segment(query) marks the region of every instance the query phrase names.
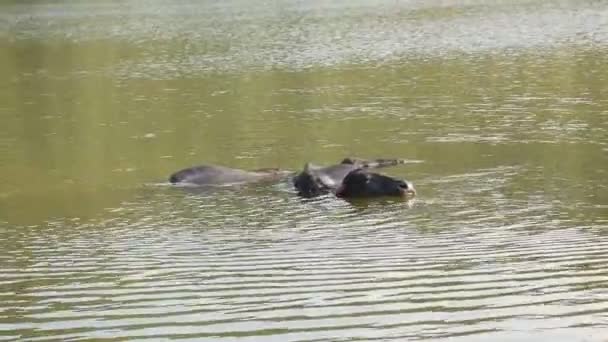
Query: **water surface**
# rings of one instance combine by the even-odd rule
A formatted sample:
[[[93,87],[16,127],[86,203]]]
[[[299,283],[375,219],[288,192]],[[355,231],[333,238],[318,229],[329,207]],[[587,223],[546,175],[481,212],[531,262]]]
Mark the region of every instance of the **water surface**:
[[[410,341],[604,341],[608,333],[608,171],[608,7],[604,1],[381,1],[269,1],[261,3],[234,0],[219,2],[107,1],[3,3],[0,9],[0,203],[0,340],[159,340],[166,339],[264,341]],[[204,162],[243,168],[280,167],[297,171],[307,160],[326,165],[346,157],[398,157],[421,162],[384,170],[388,174],[415,182],[419,195],[412,203],[388,200],[350,203],[327,196],[314,201],[298,199],[288,181],[193,193],[165,186],[165,178],[176,169]]]

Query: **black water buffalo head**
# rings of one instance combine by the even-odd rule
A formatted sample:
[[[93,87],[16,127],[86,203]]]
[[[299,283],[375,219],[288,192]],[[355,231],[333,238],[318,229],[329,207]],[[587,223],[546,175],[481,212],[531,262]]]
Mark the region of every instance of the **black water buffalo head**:
[[[294,185],[298,192],[298,195],[309,198],[315,197],[329,192],[336,187],[335,181],[330,177],[307,162],[304,168],[304,170],[294,177],[293,180]]]
[[[369,172],[363,169],[358,169],[350,172],[343,180],[341,185],[337,188],[336,193],[337,197],[352,198],[379,197],[384,196],[396,196],[403,197],[415,195],[415,190],[412,183],[404,180],[397,179],[381,174]]]

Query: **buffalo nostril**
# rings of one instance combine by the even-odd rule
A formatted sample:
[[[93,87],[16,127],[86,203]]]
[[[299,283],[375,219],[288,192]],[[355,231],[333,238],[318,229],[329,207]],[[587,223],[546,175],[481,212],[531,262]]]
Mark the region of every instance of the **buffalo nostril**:
[[[409,187],[407,183],[403,182],[401,182],[400,184],[399,182],[399,187],[401,188],[408,189]]]

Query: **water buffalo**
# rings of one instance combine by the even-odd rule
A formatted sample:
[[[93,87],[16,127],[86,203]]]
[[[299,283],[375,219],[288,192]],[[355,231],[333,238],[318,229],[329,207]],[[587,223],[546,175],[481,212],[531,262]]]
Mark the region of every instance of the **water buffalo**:
[[[349,172],[335,191],[336,196],[346,198],[362,198],[386,196],[391,196],[406,197],[415,195],[415,190],[412,183],[404,180],[397,179],[381,174],[370,172],[368,170],[360,168]]]
[[[209,185],[213,186],[253,182],[278,179],[288,174],[288,171],[272,168],[249,171],[220,166],[208,165],[201,165],[188,168],[175,172],[169,177],[169,181],[174,184],[179,184],[201,186]]]
[[[354,158],[345,158],[340,164],[332,165],[324,167],[316,166],[312,164],[308,163],[304,166],[304,170],[293,178],[294,185],[300,196],[307,197],[313,197],[335,191],[342,183],[342,181],[346,175],[355,170],[362,169],[369,169],[387,167],[405,163],[405,161],[397,159],[386,159],[366,160]]]

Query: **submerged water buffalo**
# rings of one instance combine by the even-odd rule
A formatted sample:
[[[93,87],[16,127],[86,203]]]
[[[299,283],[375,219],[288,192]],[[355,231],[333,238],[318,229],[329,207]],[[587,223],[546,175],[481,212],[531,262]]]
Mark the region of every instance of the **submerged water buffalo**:
[[[327,193],[333,192],[339,197],[366,197],[389,196],[403,196],[416,194],[414,188],[410,182],[371,172],[371,169],[386,167],[405,163],[405,161],[397,159],[385,159],[367,160],[352,158],[346,158],[339,164],[322,167],[307,163],[302,171],[293,178],[293,183],[299,194],[304,197],[312,197]],[[274,168],[261,169],[249,171],[214,165],[201,165],[184,169],[174,173],[168,178],[172,184],[187,185],[198,187],[216,186],[280,180],[292,172]]]
[[[387,167],[405,163],[405,161],[397,159],[386,159],[366,160],[354,158],[346,158],[339,164],[323,167],[318,166],[308,163],[304,166],[304,170],[293,178],[294,185],[297,190],[299,195],[305,197],[315,197],[327,193],[336,191],[340,186],[344,178],[352,171],[363,169],[369,169]]]
[[[280,179],[291,172],[272,168],[249,171],[220,166],[210,165],[201,165],[188,168],[175,172],[169,177],[169,181],[174,184],[178,184],[202,186],[213,186],[254,182],[268,180],[273,180]]]
[[[392,196],[405,197],[414,196],[416,192],[412,183],[405,180],[401,180],[377,173],[370,172],[364,169],[356,169],[347,174],[340,185],[335,191],[336,196],[346,198],[364,198],[369,197]]]

